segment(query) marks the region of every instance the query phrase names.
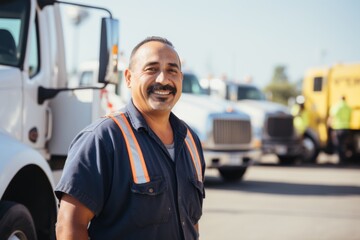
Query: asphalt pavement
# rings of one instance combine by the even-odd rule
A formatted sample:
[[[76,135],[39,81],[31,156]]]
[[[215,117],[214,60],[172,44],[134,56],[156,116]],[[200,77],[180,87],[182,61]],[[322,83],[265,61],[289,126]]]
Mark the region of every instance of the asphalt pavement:
[[[204,213],[200,223],[201,239],[210,240],[226,239],[233,240],[237,239],[248,240],[349,240],[360,239],[360,165],[346,166],[337,166],[337,156],[322,155],[318,164],[303,164],[292,166],[278,166],[276,158],[270,157],[249,169],[241,182],[231,183],[223,182],[216,170],[208,170],[206,181],[206,198],[204,202]]]
[[[279,166],[275,156],[267,156],[263,158],[255,165],[249,168],[241,182],[229,183],[223,181],[216,170],[208,169],[206,173],[206,179],[205,183],[206,193],[203,215],[200,221],[200,240],[207,240],[325,240],[360,240],[360,165],[344,166],[338,166],[336,155],[322,155],[318,158],[318,164],[299,164],[291,166]],[[55,180],[57,183],[62,171],[54,171]]]

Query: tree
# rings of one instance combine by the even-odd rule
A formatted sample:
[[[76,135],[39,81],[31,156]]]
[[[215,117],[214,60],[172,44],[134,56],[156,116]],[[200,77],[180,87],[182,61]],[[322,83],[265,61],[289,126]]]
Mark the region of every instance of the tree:
[[[295,84],[290,83],[287,76],[286,71],[286,66],[280,65],[275,67],[271,82],[265,87],[264,91],[271,99],[269,100],[287,105],[289,98],[294,97],[296,97],[297,93]]]
[[[274,83],[288,83],[288,78],[286,72],[286,66],[280,65],[275,67],[273,76],[271,82]]]

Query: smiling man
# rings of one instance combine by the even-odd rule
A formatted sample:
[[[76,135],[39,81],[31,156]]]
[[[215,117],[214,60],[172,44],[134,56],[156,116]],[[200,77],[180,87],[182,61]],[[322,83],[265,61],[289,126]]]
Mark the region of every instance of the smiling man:
[[[162,42],[156,41],[148,41],[152,38],[146,40],[136,47],[132,53],[130,59],[129,69],[125,70],[125,78],[128,85],[132,90],[132,93],[134,104],[140,109],[145,106],[139,106],[143,103],[149,106],[144,109],[164,110],[164,114],[169,114],[169,112],[178,100],[180,98],[182,86],[182,75],[179,56],[174,50],[170,42],[166,41]]]
[[[135,106],[141,113],[150,127],[165,144],[171,144],[173,140],[173,132],[170,123],[169,118],[171,110],[175,104],[179,99],[181,95],[182,83],[182,74],[180,64],[180,59],[170,42],[164,39],[161,41],[150,41],[154,38],[148,38],[136,46],[131,54],[129,68],[125,70],[125,78],[127,85],[131,90],[132,100]]]
[[[137,239],[199,239],[198,222],[202,214],[202,205],[205,194],[203,185],[205,166],[200,140],[191,129],[171,112],[172,109],[181,96],[182,78],[180,59],[172,44],[166,39],[159,37],[149,37],[137,45],[132,52],[129,67],[125,71],[126,84],[130,89],[132,98],[125,108],[116,113],[100,120],[89,126],[77,135],[71,145],[62,176],[55,192],[60,201],[60,205],[56,230],[58,239]]]

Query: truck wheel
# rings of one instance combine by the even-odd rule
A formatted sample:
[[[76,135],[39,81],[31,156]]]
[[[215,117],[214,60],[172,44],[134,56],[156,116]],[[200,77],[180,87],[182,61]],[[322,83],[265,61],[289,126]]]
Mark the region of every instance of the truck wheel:
[[[30,240],[37,240],[36,234],[35,227],[33,220],[29,211],[24,205],[13,202],[8,201],[4,201],[0,203],[0,239],[11,240],[9,239]]]
[[[319,154],[319,149],[317,146],[317,144],[313,138],[307,135],[305,135],[303,140],[302,143],[303,152],[302,157],[303,162],[308,163],[316,163],[317,158]]]
[[[227,167],[221,167],[218,169],[221,176],[225,181],[230,181],[232,182],[241,180],[246,171],[247,167],[239,167],[229,166]]]

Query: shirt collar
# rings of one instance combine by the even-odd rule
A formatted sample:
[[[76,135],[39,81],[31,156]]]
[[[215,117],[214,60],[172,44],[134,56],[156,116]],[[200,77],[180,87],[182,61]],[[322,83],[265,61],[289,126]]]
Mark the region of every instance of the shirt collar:
[[[141,128],[144,128],[148,130],[149,127],[148,126],[145,120],[137,108],[136,108],[131,99],[127,104],[126,107],[126,111],[128,115],[131,124],[137,131]]]
[[[127,103],[126,108],[130,122],[134,129],[138,131],[142,128],[148,131],[149,131],[149,127],[142,115],[133,103],[133,101],[132,100]],[[187,131],[187,127],[185,125],[176,115],[171,112],[170,117],[170,122],[174,131],[175,132],[179,133],[184,136],[185,136]]]

